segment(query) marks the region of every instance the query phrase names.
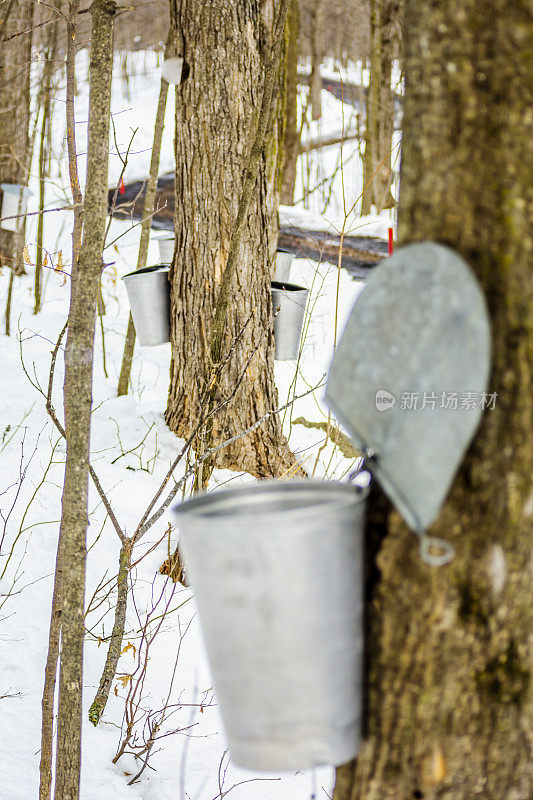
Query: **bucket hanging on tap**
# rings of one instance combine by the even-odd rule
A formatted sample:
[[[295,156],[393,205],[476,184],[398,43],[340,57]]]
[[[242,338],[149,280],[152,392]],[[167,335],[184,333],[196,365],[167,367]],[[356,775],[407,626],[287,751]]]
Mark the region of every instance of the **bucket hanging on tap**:
[[[28,199],[34,193],[25,186],[19,184],[1,183],[2,197],[1,219],[0,227],[6,230],[17,231],[22,221],[22,217],[26,212]]]
[[[160,263],[164,265],[170,265],[173,259],[175,244],[175,237],[174,233],[167,231],[158,231],[151,236],[158,241]]]
[[[178,56],[174,56],[164,59],[162,67],[162,78],[170,84],[180,84],[183,65],[183,58]]]
[[[275,262],[274,281],[279,282],[286,282],[290,280],[290,274],[291,266],[294,256],[292,253],[281,249],[278,249],[276,253]]]
[[[291,283],[273,281],[271,285],[274,318],[275,360],[297,360],[300,347],[300,342],[309,291],[305,288]]]
[[[256,770],[294,770],[328,764],[339,765],[356,756],[361,741],[363,646],[363,556],[364,490],[332,482],[298,479],[282,481],[267,480],[242,488],[200,495],[174,508],[186,570],[193,587],[216,692],[232,758],[236,764]]]
[[[132,315],[139,344],[146,346],[153,346],[168,343],[170,339],[170,297],[169,266],[152,266],[129,273],[123,277],[130,304]]]

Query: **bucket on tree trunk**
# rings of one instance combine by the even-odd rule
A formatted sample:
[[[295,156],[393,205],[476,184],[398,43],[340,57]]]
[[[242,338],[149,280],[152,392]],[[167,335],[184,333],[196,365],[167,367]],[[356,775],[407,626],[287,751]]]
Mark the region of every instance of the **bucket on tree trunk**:
[[[275,353],[274,360],[292,360],[297,359],[300,346],[300,342],[307,300],[309,292],[306,288],[290,283],[273,281],[271,285],[274,319]]]
[[[175,244],[175,236],[173,233],[166,231],[159,231],[151,236],[156,239],[158,243],[160,260],[161,264],[171,264],[173,259]]]
[[[2,200],[1,219],[0,226],[6,230],[17,231],[21,220],[20,215],[24,215],[26,211],[28,199],[33,193],[26,187],[19,184],[1,183],[2,194]],[[22,195],[19,208],[19,199],[22,188]],[[12,219],[3,219],[7,217],[12,217]]]
[[[194,591],[204,638],[232,760],[240,766],[258,770],[295,770],[326,764],[339,765],[356,756],[361,740],[363,624],[363,535],[365,490],[332,482],[296,479],[281,481],[266,480],[242,488],[200,495],[174,508],[180,531],[180,546]]]
[[[176,84],[180,83],[181,79],[183,63],[183,58],[176,56],[164,59],[162,67],[162,77],[170,84]]]
[[[294,255],[287,251],[278,248],[276,255],[274,277],[274,281],[279,282],[289,282],[291,265]]]
[[[169,265],[148,267],[129,273],[123,277],[129,300],[137,337],[140,344],[144,346],[154,346],[170,342],[170,286],[168,278]]]

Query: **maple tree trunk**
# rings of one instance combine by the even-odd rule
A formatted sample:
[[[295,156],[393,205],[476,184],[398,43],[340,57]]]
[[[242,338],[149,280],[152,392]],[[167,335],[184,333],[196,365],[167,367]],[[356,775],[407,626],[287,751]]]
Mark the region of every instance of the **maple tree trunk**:
[[[253,138],[262,92],[265,60],[269,53],[277,3],[239,0],[229,3],[218,0],[207,5],[199,0],[178,0],[171,18],[177,26],[185,60],[191,73],[177,90],[175,211],[176,251],[171,271],[172,337],[171,379],[166,419],[170,428],[180,436],[189,436],[199,421],[201,400],[211,373],[211,351],[214,311],[244,181],[245,167]],[[261,416],[279,405],[273,373],[274,350],[270,285],[277,235],[276,218],[282,154],[280,109],[281,97],[279,91],[246,220],[222,349],[222,361],[233,346],[233,354],[224,367],[218,383],[217,398],[222,401],[239,387],[232,401],[217,413],[209,439],[215,445],[253,424]],[[280,475],[294,463],[281,429],[279,418],[274,414],[250,436],[220,452],[215,464],[247,471],[257,476]]]
[[[293,205],[294,197],[300,140],[297,109],[298,79],[299,35],[300,23],[299,0],[291,0],[287,23],[287,37],[285,59],[286,66],[285,97],[285,130],[283,142],[283,164],[282,181],[280,202],[287,205]]]
[[[323,38],[324,18],[326,11],[325,4],[325,0],[314,0],[314,5],[311,20],[311,71],[309,83],[309,96],[311,108],[311,118],[316,121],[321,118],[322,110],[321,101],[322,81],[320,73],[320,66],[322,61],[323,55],[321,43]]]
[[[1,182],[12,183],[27,183],[29,137],[30,99],[30,75],[32,34],[28,33],[0,43],[0,174]],[[8,16],[6,12],[10,6],[6,3],[7,8],[2,10],[1,15],[6,19],[0,19],[2,36],[7,38],[15,33],[30,29],[33,16],[34,4],[28,0],[15,0]],[[22,267],[20,256],[16,264],[16,232],[0,228],[0,265],[15,266],[15,270]]]
[[[420,561],[415,538],[395,514],[371,504],[366,538],[376,551],[372,576],[368,583],[368,648],[366,737],[358,759],[338,769],[334,800],[428,800],[521,799],[532,797],[532,727],[531,635],[533,619],[531,552],[533,541],[533,276],[530,257],[533,251],[533,113],[533,9],[527,0],[511,4],[498,0],[406,0],[405,40],[406,88],[399,224],[400,241],[437,240],[453,247],[472,265],[486,296],[492,324],[493,367],[489,391],[498,393],[496,408],[486,413],[441,514],[429,532],[453,542],[457,555],[447,567],[433,568]]]
[[[29,133],[30,111],[30,79],[32,34],[31,30],[34,13],[34,3],[29,0],[11,0],[1,12],[0,25],[0,39],[7,38],[0,45],[0,182],[27,185],[31,159]],[[0,273],[4,267],[11,268],[5,310],[5,333],[10,336],[12,303],[15,275],[24,274],[23,257],[25,218],[18,218],[16,231],[0,228]],[[13,34],[22,31],[28,32],[10,39]]]
[[[392,61],[398,50],[396,39],[401,8],[401,0],[370,0],[370,35],[371,51],[369,88],[367,98],[365,141],[365,151],[363,157],[363,176],[365,191],[362,200],[362,214],[369,214],[373,204],[379,214],[383,208],[394,208],[395,202],[390,191],[392,177],[391,148],[394,114],[394,98],[391,86]]]

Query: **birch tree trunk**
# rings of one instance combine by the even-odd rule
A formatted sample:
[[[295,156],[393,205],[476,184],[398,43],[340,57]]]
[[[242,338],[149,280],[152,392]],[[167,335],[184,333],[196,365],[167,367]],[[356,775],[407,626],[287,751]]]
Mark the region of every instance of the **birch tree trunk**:
[[[255,0],[215,0],[209,4],[196,0],[177,0],[172,18],[177,26],[176,40],[182,44],[182,54],[190,70],[187,80],[177,88],[175,145],[176,149],[176,253],[171,271],[172,333],[172,355],[170,389],[166,418],[170,428],[180,436],[189,436],[199,422],[201,398],[212,370],[211,351],[214,311],[246,172],[245,167],[255,132],[256,114],[261,101],[265,61],[268,57],[277,4]],[[279,405],[273,374],[273,341],[270,284],[277,237],[276,218],[282,156],[278,97],[243,233],[232,303],[225,329],[221,360],[236,345],[218,380],[217,399],[222,400],[238,389],[231,402],[216,415],[210,435],[213,445],[252,425],[258,418]],[[281,474],[294,463],[275,414],[253,433],[234,446],[220,452],[216,464],[262,476]]]
[[[450,244],[469,261],[485,292],[492,322],[493,366],[490,391],[498,393],[495,409],[487,412],[442,513],[429,532],[453,542],[457,555],[447,567],[433,569],[420,561],[414,539],[395,514],[372,511],[367,537],[379,547],[373,577],[369,584],[368,626],[367,735],[358,760],[339,769],[334,800],[381,800],[385,798],[429,800],[524,800],[533,796],[531,642],[533,615],[532,569],[533,519],[533,274],[532,267],[533,239],[533,10],[529,0],[405,0],[406,91],[399,228],[401,242],[428,239]]]
[[[111,85],[113,58],[113,23],[116,7],[114,0],[95,0],[91,6],[92,26],[87,171],[87,182],[84,201],[84,229],[79,259],[73,263],[71,283],[71,300],[65,357],[64,397],[67,450],[60,533],[62,548],[62,576],[61,585],[62,607],[56,767],[55,800],[78,800],[81,760],[81,731],[83,668],[84,610],[89,453],[92,394],[92,376],[96,304],[100,281],[106,221]]]

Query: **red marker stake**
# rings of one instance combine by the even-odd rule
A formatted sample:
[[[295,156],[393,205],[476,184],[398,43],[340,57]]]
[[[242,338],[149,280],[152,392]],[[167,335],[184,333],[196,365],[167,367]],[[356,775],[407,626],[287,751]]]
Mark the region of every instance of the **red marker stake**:
[[[390,257],[393,253],[394,248],[393,241],[393,228],[389,226],[388,231],[388,253]]]

